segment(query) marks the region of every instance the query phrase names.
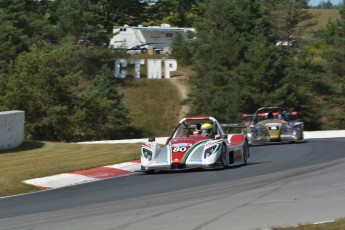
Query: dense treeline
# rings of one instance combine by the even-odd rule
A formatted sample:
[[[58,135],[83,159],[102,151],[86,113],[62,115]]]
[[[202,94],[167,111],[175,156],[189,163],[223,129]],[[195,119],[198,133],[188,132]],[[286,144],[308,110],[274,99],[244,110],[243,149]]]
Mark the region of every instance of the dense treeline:
[[[114,25],[153,25],[168,23],[175,26],[196,27],[198,37],[189,44],[183,43],[181,39],[177,39],[174,45],[173,54],[178,60],[193,67],[196,74],[190,79],[193,86],[189,99],[192,114],[215,114],[223,121],[237,120],[241,112],[253,112],[257,107],[275,105],[297,110],[302,112],[308,128],[312,129],[329,128],[340,128],[345,126],[344,103],[345,85],[344,74],[345,50],[344,52],[345,8],[340,8],[341,19],[334,23],[329,23],[326,29],[316,34],[306,36],[306,30],[315,23],[307,10],[308,0],[265,0],[162,0],[153,5],[135,0],[25,0],[0,0],[0,110],[26,110],[26,137],[38,140],[79,141],[84,140],[121,138],[128,137],[128,113],[117,90],[117,83],[113,75],[113,60],[126,55],[122,50],[110,50],[107,45]],[[278,47],[274,46],[277,41],[287,41],[291,45]]]
[[[307,33],[316,23],[307,8],[309,2],[305,0],[288,1],[284,0],[231,0],[210,0],[200,4],[202,15],[196,22],[197,36],[193,49],[193,64],[196,74],[191,81],[194,87],[189,98],[193,114],[216,114],[219,119],[224,121],[240,119],[240,113],[253,113],[258,107],[267,106],[282,106],[290,110],[298,110],[305,123],[307,129],[345,128],[344,78],[345,16],[345,7],[340,8],[341,18],[336,22],[330,22],[324,31],[317,33]],[[286,45],[276,46],[276,41],[284,41]]]
[[[24,110],[26,114],[26,125],[25,130],[27,138],[38,140],[49,140],[76,141],[109,138],[119,138],[119,131],[126,128],[128,121],[127,112],[116,89],[113,74],[113,60],[123,55],[121,51],[109,50],[106,45],[110,39],[107,30],[113,27],[106,21],[110,18],[120,21],[126,16],[104,14],[103,8],[106,3],[112,4],[113,1],[84,1],[70,0],[42,1],[29,0],[25,1],[17,0],[0,0],[0,16],[1,20],[0,35],[0,110]],[[121,2],[110,7],[127,9],[126,0]]]
[[[137,0],[1,0],[0,5],[0,111],[13,110],[24,110],[26,114],[26,138],[37,140],[74,141],[125,138],[130,138],[130,134],[141,132],[129,127],[128,111],[122,101],[122,96],[118,94],[117,83],[113,75],[114,59],[126,56],[122,50],[110,50],[108,46],[114,25],[136,25],[140,24],[149,25],[155,25],[163,22],[178,25],[192,25],[194,15],[197,13],[197,0],[182,1],[174,0],[166,0],[154,5],[143,3]],[[161,16],[160,12],[170,12]]]

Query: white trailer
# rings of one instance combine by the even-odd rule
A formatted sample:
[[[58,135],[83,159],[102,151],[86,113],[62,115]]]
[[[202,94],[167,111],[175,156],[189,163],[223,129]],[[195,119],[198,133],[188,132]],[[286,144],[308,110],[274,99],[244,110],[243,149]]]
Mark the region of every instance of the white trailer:
[[[119,27],[114,27],[113,32],[113,36],[110,41],[109,48],[123,48],[129,50],[127,51],[146,53],[151,49],[154,53],[159,53],[164,50],[171,50],[172,43],[178,32],[180,33],[186,41],[188,38],[188,33],[195,33],[195,28],[186,28],[172,27],[168,24],[163,24],[160,26],[155,26],[145,27],[140,25],[136,27],[133,27],[126,25]]]

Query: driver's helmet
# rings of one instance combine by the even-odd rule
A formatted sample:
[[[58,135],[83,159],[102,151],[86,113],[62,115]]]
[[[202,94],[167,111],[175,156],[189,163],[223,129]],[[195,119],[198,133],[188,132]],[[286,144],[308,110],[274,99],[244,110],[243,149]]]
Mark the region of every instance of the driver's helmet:
[[[212,135],[214,130],[213,129],[213,125],[209,123],[205,123],[201,126],[200,130],[201,128],[201,135],[205,137],[210,136]]]

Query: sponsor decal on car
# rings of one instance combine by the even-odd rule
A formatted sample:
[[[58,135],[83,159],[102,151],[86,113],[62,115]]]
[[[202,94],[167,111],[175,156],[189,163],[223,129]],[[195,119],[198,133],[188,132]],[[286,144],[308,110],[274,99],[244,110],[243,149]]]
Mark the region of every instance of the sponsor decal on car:
[[[153,149],[153,145],[149,143],[145,143],[144,146],[152,150]]]
[[[173,149],[175,147],[189,147],[193,145],[190,143],[179,143],[178,144],[174,144],[172,145]]]
[[[185,152],[193,145],[189,143],[180,143],[178,144],[173,144],[172,147],[172,152]]]
[[[205,144],[205,148],[207,148],[211,146],[219,143],[223,141],[222,140],[218,140],[216,141],[212,141]]]

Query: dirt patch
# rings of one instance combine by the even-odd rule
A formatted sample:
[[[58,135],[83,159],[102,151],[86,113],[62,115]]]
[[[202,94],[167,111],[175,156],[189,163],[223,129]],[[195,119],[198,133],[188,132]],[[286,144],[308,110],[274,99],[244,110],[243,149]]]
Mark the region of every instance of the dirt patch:
[[[188,98],[189,87],[188,86],[188,79],[193,73],[193,71],[189,68],[184,67],[179,69],[181,70],[173,72],[172,76],[170,79],[173,84],[178,88],[180,95],[181,99],[184,100]],[[180,114],[179,112],[179,117],[181,118],[186,117],[190,110],[189,106],[187,105],[182,104]]]

